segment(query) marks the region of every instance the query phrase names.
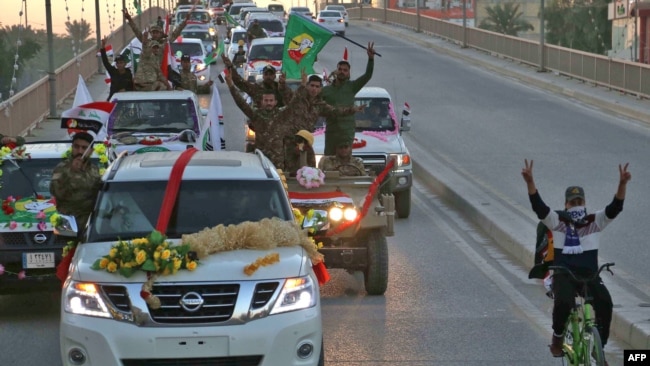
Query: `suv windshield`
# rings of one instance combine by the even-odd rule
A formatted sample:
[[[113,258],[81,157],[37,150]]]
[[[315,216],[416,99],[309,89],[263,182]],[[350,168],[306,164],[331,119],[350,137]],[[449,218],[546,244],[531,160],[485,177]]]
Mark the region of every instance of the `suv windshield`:
[[[199,39],[202,41],[212,41],[213,39],[211,35],[210,35],[208,31],[184,31],[180,34],[185,38],[192,38]]]
[[[282,60],[282,57],[284,45],[282,44],[267,44],[265,45],[255,45],[253,48],[252,46],[247,59],[250,61],[255,60]]]
[[[178,57],[181,57],[178,55],[188,54],[186,55],[204,57],[203,51],[199,43],[171,43],[172,53]]]
[[[201,12],[194,10],[190,16],[190,17],[189,21],[200,22],[206,23],[210,21],[210,16],[208,12],[204,11],[199,11]],[[181,11],[183,12],[178,12],[177,17],[178,21],[186,18],[188,11]]]
[[[180,238],[182,234],[196,233],[207,227],[213,227],[220,224],[229,225],[249,221],[258,221],[264,218],[277,217],[283,220],[293,220],[282,184],[272,180],[203,180],[201,181],[182,181],[176,205],[170,219],[166,235],[171,238]],[[100,195],[98,209],[93,215],[89,230],[90,242],[114,240],[147,236],[155,228],[168,181],[130,181],[128,182],[111,182]]]
[[[114,109],[109,118],[109,128],[113,133],[122,131],[147,132],[155,131],[162,132],[180,132],[187,129],[194,129],[197,124],[197,116],[194,115],[194,104],[189,100],[140,100],[134,101],[118,100]]]
[[[368,130],[377,131],[395,131],[395,123],[389,112],[390,99],[386,98],[355,98],[355,106],[363,105],[365,108],[363,112],[359,112],[355,114],[356,131],[364,131]]]
[[[275,33],[284,32],[284,28],[283,24],[280,20],[272,19],[258,19],[258,22],[261,27],[269,32]]]

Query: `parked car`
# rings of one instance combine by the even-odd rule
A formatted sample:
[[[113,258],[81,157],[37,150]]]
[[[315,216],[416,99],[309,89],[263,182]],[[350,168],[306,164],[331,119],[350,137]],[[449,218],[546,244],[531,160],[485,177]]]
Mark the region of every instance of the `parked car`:
[[[313,14],[309,8],[307,7],[292,7],[289,12],[290,14],[294,13],[295,14],[299,14],[312,19],[314,18]]]
[[[60,327],[60,355],[63,366],[98,364],[105,365],[217,365],[306,366],[324,365],[323,338],[319,282],[312,267],[316,249],[285,240],[282,247],[262,246],[255,235],[241,245],[218,251],[207,250],[199,256],[193,249],[180,256],[176,250],[205,228],[215,233],[221,227],[244,224],[249,232],[259,227],[302,238],[302,232],[296,231],[290,203],[281,178],[271,162],[260,152],[253,154],[230,151],[201,151],[192,156],[183,173],[163,243],[168,248],[155,255],[158,238],[151,232],[159,218],[161,203],[169,189],[168,182],[181,152],[163,152],[132,155],[120,158],[104,176],[104,187],[99,194],[95,211],[91,217],[85,241],[77,247],[61,296]],[[112,251],[113,247],[128,242],[136,248],[139,257],[150,262],[120,262],[120,268],[113,273],[101,267],[101,261],[111,253],[120,258],[134,257],[129,251]],[[152,267],[165,257],[174,259],[164,263],[175,267],[168,274]],[[229,241],[241,243],[242,237],[232,238],[244,230],[222,234]],[[274,244],[282,244],[281,235],[269,234]],[[115,268],[115,262],[110,263],[104,268]]]
[[[344,37],[346,27],[344,18],[340,11],[326,10],[319,12],[319,13],[315,21],[322,26]]]
[[[382,171],[391,159],[395,159],[395,165],[382,186],[382,192],[391,193],[395,196],[395,207],[397,216],[404,219],[410,215],[411,202],[412,166],[410,155],[402,136],[402,132],[410,131],[411,123],[409,110],[402,110],[402,115],[398,116],[398,112],[394,105],[390,95],[384,88],[376,87],[364,87],[355,95],[355,104],[367,106],[364,111],[356,114],[356,121],[355,144],[353,144],[353,155],[363,159],[366,170],[378,174]],[[318,134],[315,138],[313,147],[319,162],[324,150],[324,134]],[[376,116],[370,116],[371,109],[379,108]]]
[[[349,24],[349,17],[346,6],[340,5],[327,5],[324,10],[330,10],[339,11],[343,16],[345,21],[345,25],[348,26]]]

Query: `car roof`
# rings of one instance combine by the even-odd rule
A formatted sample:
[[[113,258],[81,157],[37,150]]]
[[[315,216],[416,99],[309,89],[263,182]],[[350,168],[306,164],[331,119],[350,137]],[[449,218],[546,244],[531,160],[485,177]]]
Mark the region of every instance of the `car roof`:
[[[25,148],[25,153],[28,153],[30,155],[30,159],[41,159],[62,158],[64,153],[69,149],[70,149],[72,140],[71,139],[66,141],[54,141],[32,142],[28,142],[23,145]]]
[[[114,93],[111,101],[117,100],[122,101],[153,100],[181,100],[191,98],[195,100],[196,96],[193,92],[185,90],[180,91],[178,90],[174,90],[170,91],[146,91],[142,92],[134,91]]]
[[[379,87],[363,87],[355,96],[355,97],[360,98],[391,98],[390,95],[386,89]]]
[[[268,159],[259,153],[254,154],[235,151],[197,151],[192,157],[183,173],[183,180],[265,180],[270,179],[279,180],[279,175]],[[153,181],[168,180],[173,166],[182,151],[168,151],[166,152],[151,152],[144,154],[135,154],[127,156],[114,164],[115,166],[106,179],[113,181]]]
[[[254,39],[251,43],[251,47],[255,45],[262,44],[260,45],[277,44],[284,44],[284,38],[282,37],[270,37],[266,38],[260,38]]]
[[[186,43],[195,43],[202,44],[202,42],[200,39],[192,38],[183,38],[182,41],[179,42],[175,40],[173,43],[179,44]]]

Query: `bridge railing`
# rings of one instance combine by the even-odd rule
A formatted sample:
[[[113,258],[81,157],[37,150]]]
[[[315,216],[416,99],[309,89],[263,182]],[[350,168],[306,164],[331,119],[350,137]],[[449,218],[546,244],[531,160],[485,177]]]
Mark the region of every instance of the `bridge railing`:
[[[544,68],[554,72],[597,85],[637,96],[641,98],[650,98],[650,65],[623,60],[552,45],[544,44]],[[440,19],[433,18],[421,15],[418,23],[418,16],[412,12],[390,9],[362,7],[364,8],[349,8],[348,12],[351,19],[359,19],[383,22],[416,30],[429,34],[446,39],[462,46],[463,40],[463,29],[462,25]],[[540,68],[540,42],[509,36],[473,27],[467,27],[467,46],[506,58]]]
[[[49,115],[49,107],[50,89],[49,76],[45,76],[30,86],[18,92],[6,101],[6,105],[0,108],[0,129],[4,135],[14,136],[26,134]],[[65,99],[75,92],[78,82],[78,74],[86,80],[97,72],[97,66],[96,45],[79,54],[79,65],[74,58],[56,70],[55,69],[57,106],[61,104]],[[121,26],[108,38],[107,43],[112,45],[114,50],[120,50],[125,46],[124,39],[130,40],[133,34],[130,28]],[[144,24],[149,24],[149,19],[156,19],[159,15],[164,17],[166,12],[163,8],[153,7],[144,11],[141,15],[133,17],[136,24],[142,19]]]

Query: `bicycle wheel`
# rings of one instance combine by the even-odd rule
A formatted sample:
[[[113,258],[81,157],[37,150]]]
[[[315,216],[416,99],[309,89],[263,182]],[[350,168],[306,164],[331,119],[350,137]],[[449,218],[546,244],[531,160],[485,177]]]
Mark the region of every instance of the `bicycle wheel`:
[[[584,357],[585,357],[584,364],[594,366],[605,366],[605,361],[604,354],[601,339],[599,333],[596,327],[592,326],[591,327],[585,328],[585,332],[583,336],[585,348]]]

